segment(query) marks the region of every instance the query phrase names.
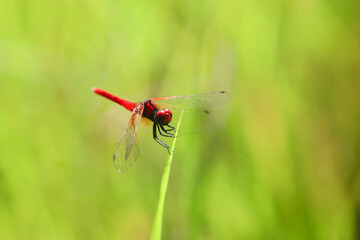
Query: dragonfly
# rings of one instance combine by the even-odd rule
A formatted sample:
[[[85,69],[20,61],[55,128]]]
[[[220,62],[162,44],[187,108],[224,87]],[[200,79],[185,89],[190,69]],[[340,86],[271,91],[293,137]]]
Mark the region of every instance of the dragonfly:
[[[126,127],[114,151],[113,158],[114,165],[118,172],[125,172],[131,168],[138,157],[140,152],[140,143],[137,134],[138,128],[142,118],[149,119],[153,124],[153,136],[154,140],[167,150],[170,154],[170,147],[158,137],[160,136],[168,138],[174,138],[175,134],[176,128],[170,125],[170,123],[173,117],[171,109],[195,109],[195,111],[203,111],[206,115],[209,111],[203,109],[216,105],[224,103],[230,100],[230,94],[225,91],[212,92],[192,95],[186,95],[163,97],[150,99],[137,103],[122,99],[102,89],[94,87],[92,88],[93,92],[114,102],[120,105],[126,109],[132,112]]]

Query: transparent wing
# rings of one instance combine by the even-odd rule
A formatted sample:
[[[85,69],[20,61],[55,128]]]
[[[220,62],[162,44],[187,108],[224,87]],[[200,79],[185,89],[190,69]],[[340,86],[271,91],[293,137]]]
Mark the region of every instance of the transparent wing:
[[[137,131],[141,120],[142,114],[144,110],[144,104],[138,104],[134,109],[128,123],[126,128],[123,133],[118,143],[114,153],[113,158],[114,164],[118,172],[124,172],[131,168],[136,160],[140,152],[140,146],[139,141],[137,135]]]
[[[165,107],[186,108],[205,108],[225,103],[229,101],[231,97],[231,96],[228,92],[224,91],[219,91],[217,92],[213,92],[184,96],[182,95],[178,96],[164,97],[152,99],[152,101],[156,104],[158,104]]]

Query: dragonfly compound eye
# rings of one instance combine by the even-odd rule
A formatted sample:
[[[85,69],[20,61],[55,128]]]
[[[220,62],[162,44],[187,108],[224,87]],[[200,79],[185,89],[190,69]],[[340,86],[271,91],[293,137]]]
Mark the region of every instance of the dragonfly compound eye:
[[[154,118],[156,123],[158,124],[165,125],[169,124],[172,118],[172,114],[170,110],[168,109],[163,109],[165,110],[160,110],[155,114]]]

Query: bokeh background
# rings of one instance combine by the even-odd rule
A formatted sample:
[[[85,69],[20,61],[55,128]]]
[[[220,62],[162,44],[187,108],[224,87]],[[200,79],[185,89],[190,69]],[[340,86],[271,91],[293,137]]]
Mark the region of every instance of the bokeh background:
[[[116,173],[112,160],[112,153],[130,115],[125,109],[94,94],[90,87],[100,87],[129,100],[139,101],[154,97],[224,90],[231,92],[232,100],[227,104],[215,109],[212,115],[214,122],[211,131],[181,136],[178,140],[165,208],[163,239],[355,239],[360,237],[360,177],[359,173],[360,139],[360,44],[360,1],[272,1],[250,0],[154,1],[53,1],[37,0],[27,1],[1,0],[0,8],[0,239],[149,239],[157,202],[162,172],[168,153],[151,139],[151,128],[140,126],[141,154],[135,166],[125,174]]]

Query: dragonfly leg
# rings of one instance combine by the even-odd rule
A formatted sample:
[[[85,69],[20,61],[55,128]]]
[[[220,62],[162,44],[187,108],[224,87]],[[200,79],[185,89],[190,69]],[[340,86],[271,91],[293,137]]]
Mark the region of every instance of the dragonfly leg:
[[[166,126],[170,128],[171,129],[166,131],[174,130],[174,132],[176,128],[168,124]]]
[[[161,136],[174,138],[174,134],[167,132],[171,130],[167,130],[163,127],[165,126],[159,125],[157,125],[158,130]],[[165,134],[162,132],[163,130],[165,133]]]
[[[160,126],[163,131],[168,134],[174,136],[174,134],[173,133],[169,133],[169,132],[174,131],[174,133],[176,129],[173,127],[169,125],[162,125]],[[164,128],[166,127],[169,127],[169,129]]]
[[[156,134],[157,128],[157,124],[154,123],[153,128],[153,136],[154,140],[162,146],[166,148],[168,151],[170,155],[170,147],[167,145],[157,137],[157,132]]]

